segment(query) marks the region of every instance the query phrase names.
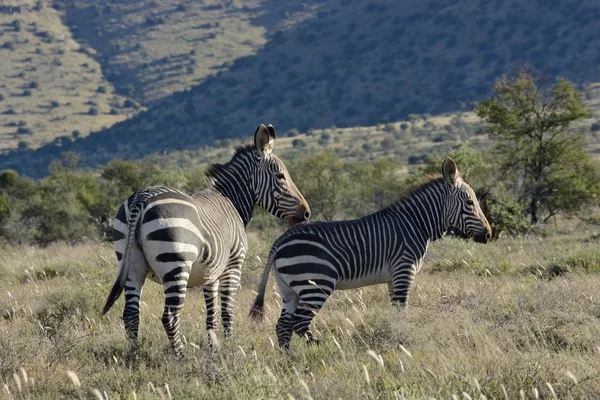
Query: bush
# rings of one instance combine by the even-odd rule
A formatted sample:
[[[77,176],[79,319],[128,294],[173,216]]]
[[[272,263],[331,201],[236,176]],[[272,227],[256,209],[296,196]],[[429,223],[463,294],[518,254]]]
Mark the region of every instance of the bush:
[[[17,130],[17,134],[23,135],[24,134],[32,134],[32,130],[28,128],[24,127],[19,127]]]
[[[99,111],[97,107],[90,107],[90,109],[88,111],[88,115],[95,116],[99,114]]]
[[[24,89],[23,96],[28,97],[30,97],[32,94],[31,90],[27,90],[29,89],[25,90]]]
[[[289,137],[295,137],[299,135],[300,134],[298,130],[299,129],[293,128],[286,132],[286,136]]]
[[[592,132],[595,132],[600,131],[600,122],[596,122],[592,124],[590,128]]]
[[[51,102],[51,106],[52,108],[56,108],[60,106],[60,103],[58,101],[54,100],[52,101]]]
[[[37,89],[39,85],[38,85],[37,81],[32,81],[31,83],[30,81],[29,88],[33,89]]]
[[[104,94],[108,92],[106,91],[108,91],[106,86],[100,86],[97,88],[97,92],[99,93],[103,93]]]
[[[148,16],[145,21],[146,25],[151,26],[155,26],[157,25],[164,24],[165,20],[162,17],[158,16]]]
[[[323,133],[320,138],[318,142],[320,145],[324,146],[328,144],[331,138],[329,134],[327,133]]]
[[[126,108],[132,108],[136,109],[139,108],[139,104],[133,100],[131,99],[126,99],[123,104],[123,107]]]
[[[81,132],[79,130],[76,130],[72,131],[72,137],[76,139],[80,137],[81,137]]]
[[[292,146],[295,148],[299,149],[304,148],[306,147],[306,143],[304,140],[300,139],[294,139],[292,142]]]

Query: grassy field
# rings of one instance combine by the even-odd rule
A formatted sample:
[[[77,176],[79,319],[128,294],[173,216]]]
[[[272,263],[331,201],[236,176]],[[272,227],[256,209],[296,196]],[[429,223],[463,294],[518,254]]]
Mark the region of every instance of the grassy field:
[[[309,347],[295,337],[290,357],[282,354],[273,344],[275,338],[274,325],[279,309],[272,280],[269,285],[267,322],[255,326],[246,316],[262,266],[262,262],[276,233],[251,232],[249,254],[238,299],[235,339],[221,342],[217,351],[207,349],[202,294],[196,288],[188,293],[181,327],[187,344],[185,358],[178,362],[168,351],[167,339],[160,322],[163,298],[159,285],[148,282],[143,295],[141,323],[141,351],[137,357],[129,353],[121,321],[122,299],[106,318],[98,314],[116,274],[116,262],[111,246],[102,244],[56,245],[44,249],[18,248],[0,249],[0,285],[2,289],[0,307],[0,398],[149,398],[292,398],[296,399],[355,398],[556,398],[598,398],[600,394],[600,298],[598,294],[600,263],[599,234],[582,226],[575,230],[554,231],[538,237],[503,239],[485,246],[449,238],[433,244],[414,286],[407,310],[399,310],[389,304],[384,286],[335,293],[315,320],[315,331],[324,340],[321,346]]]

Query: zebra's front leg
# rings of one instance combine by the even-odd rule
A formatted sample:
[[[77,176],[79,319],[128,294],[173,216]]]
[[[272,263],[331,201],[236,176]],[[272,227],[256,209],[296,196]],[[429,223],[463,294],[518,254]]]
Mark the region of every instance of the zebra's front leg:
[[[388,284],[388,288],[391,301],[403,307],[407,307],[407,302],[417,269],[417,264],[405,264],[400,266],[393,271],[391,284]]]
[[[187,284],[189,276],[190,266],[185,265],[175,268],[163,277],[163,283],[165,298],[165,303],[164,312],[162,318],[162,323],[172,347],[177,356],[182,356],[184,347],[180,337],[179,324],[180,326],[180,315],[184,302],[187,290]]]
[[[209,334],[208,336],[209,340],[209,345],[212,345],[212,341],[211,334],[215,334],[218,326],[218,322],[215,305],[217,298],[219,284],[218,280],[203,286],[203,293],[206,306],[206,329]]]
[[[219,286],[221,313],[225,337],[227,338],[231,337],[233,330],[233,322],[235,298],[236,293],[240,285],[241,269],[240,269],[243,262],[243,259],[238,261],[224,273],[220,279]]]

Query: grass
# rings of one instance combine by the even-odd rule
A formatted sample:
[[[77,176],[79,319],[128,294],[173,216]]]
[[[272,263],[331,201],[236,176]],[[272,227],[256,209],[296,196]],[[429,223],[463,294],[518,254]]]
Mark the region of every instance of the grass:
[[[581,229],[573,232],[548,234],[543,240],[537,237],[504,239],[485,246],[448,238],[432,245],[417,279],[406,311],[390,306],[384,286],[335,293],[315,319],[314,330],[323,340],[322,346],[310,347],[294,337],[291,356],[285,356],[273,345],[279,304],[272,280],[269,284],[266,322],[256,325],[245,317],[263,266],[262,261],[276,233],[251,232],[249,253],[238,298],[235,337],[230,341],[220,340],[218,350],[209,350],[204,329],[204,307],[201,290],[190,290],[180,324],[186,343],[185,359],[178,361],[169,352],[167,339],[160,322],[163,300],[160,286],[148,281],[144,289],[141,319],[141,351],[135,355],[129,351],[121,321],[122,298],[105,318],[98,315],[117,271],[110,244],[54,245],[47,248],[8,248],[0,251],[0,282],[3,299],[0,308],[0,378],[3,398],[188,398],[436,398],[518,398],[521,391],[526,398],[597,398],[600,394],[600,349],[597,339],[600,333],[600,311],[597,234]],[[543,276],[534,266],[543,269],[565,264],[569,270],[553,276]]]

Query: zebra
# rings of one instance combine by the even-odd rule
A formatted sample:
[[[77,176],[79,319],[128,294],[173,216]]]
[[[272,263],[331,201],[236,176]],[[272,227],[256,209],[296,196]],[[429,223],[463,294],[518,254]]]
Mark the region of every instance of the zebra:
[[[189,195],[173,188],[157,186],[140,189],[126,200],[118,211],[114,224],[113,239],[119,266],[118,276],[106,301],[102,314],[106,314],[124,290],[126,296],[123,317],[126,333],[134,349],[138,349],[139,303],[146,277],[163,285],[165,301],[162,323],[172,348],[179,357],[184,347],[179,333],[180,315],[187,288],[202,286],[206,307],[206,328],[209,332],[209,342],[218,324],[214,305],[220,296],[221,314],[225,336],[231,336],[233,327],[233,311],[235,294],[240,285],[241,268],[247,251],[246,227],[252,218],[255,203],[291,225],[310,219],[310,208],[291,178],[283,162],[272,152],[276,138],[275,127],[261,124],[255,131],[254,143],[237,147],[231,160],[225,164],[213,164],[206,170],[207,188]]]
[[[272,268],[282,301],[282,310],[276,326],[279,346],[287,351],[293,331],[311,343],[319,343],[310,330],[311,321],[335,289],[344,290],[387,282],[390,299],[393,303],[406,306],[413,279],[420,268],[429,243],[444,236],[449,227],[455,227],[479,243],[487,243],[491,235],[490,225],[482,212],[473,189],[461,178],[455,162],[447,157],[442,164],[442,175],[430,178],[414,188],[398,202],[382,210],[358,219],[343,221],[305,223],[289,229],[276,240],[271,249],[250,315],[255,320],[262,320],[264,312],[264,298],[269,273]]]

